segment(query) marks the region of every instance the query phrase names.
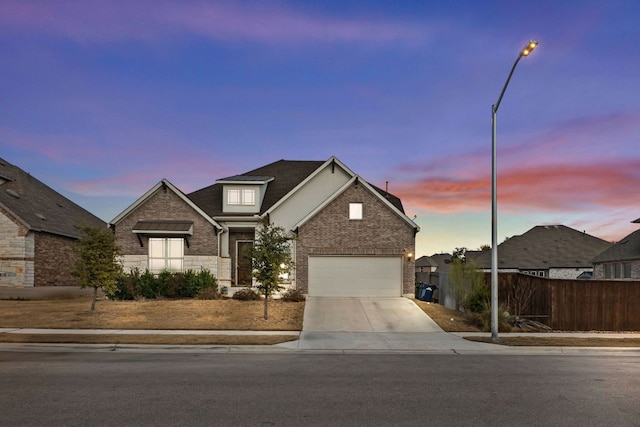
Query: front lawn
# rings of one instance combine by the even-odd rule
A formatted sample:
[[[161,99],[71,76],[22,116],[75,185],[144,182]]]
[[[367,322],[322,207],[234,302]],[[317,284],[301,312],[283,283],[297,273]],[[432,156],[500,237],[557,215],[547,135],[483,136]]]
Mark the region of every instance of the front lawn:
[[[304,310],[304,303],[283,302],[278,300],[269,301],[269,320],[263,320],[263,301],[204,300],[99,301],[94,312],[90,312],[90,298],[75,298],[60,300],[0,300],[0,328],[102,329],[146,329],[189,330],[249,330],[296,331],[301,330]]]

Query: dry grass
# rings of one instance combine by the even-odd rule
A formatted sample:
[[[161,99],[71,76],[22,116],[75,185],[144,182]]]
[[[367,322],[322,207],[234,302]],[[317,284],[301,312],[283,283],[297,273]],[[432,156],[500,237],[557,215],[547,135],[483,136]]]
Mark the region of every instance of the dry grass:
[[[135,334],[127,335],[101,334],[16,334],[0,333],[0,342],[9,343],[41,343],[84,344],[129,344],[152,345],[273,345],[298,339],[298,336],[286,335],[168,335],[139,335]]]
[[[94,312],[90,312],[90,298],[83,297],[71,299],[29,300],[0,300],[0,328],[104,329],[229,330],[271,330],[276,331],[301,330],[305,303],[269,302],[270,319],[263,320],[263,301],[213,300],[106,301],[99,301]],[[21,343],[32,342],[47,343],[106,344],[216,345],[269,345],[295,340],[297,336],[283,335],[124,335],[102,334],[16,334],[0,333],[0,342]],[[500,337],[500,344],[514,346],[640,347],[640,334],[638,338],[590,338],[526,336],[522,337]],[[439,305],[415,300],[416,304],[447,332],[480,332],[468,315]],[[490,337],[467,337],[470,341],[491,342]]]
[[[510,346],[548,346],[571,347],[640,347],[640,333],[637,338],[605,338],[589,337],[585,338],[573,337],[567,337],[513,336],[508,337],[500,336],[500,344]],[[441,328],[447,332],[484,332],[474,324],[473,318],[466,314],[456,310],[452,310],[444,306],[437,304],[414,300],[416,304],[438,324]],[[490,337],[475,337],[463,337],[467,340],[488,343],[493,343]]]
[[[99,301],[94,312],[90,312],[90,299],[84,298],[59,300],[0,300],[0,328],[102,329],[234,330],[301,330],[305,303],[287,303],[279,301],[269,301],[269,320],[263,320],[263,301],[213,300],[106,301]]]
[[[418,300],[412,300],[446,332],[483,332],[474,323],[472,317],[457,310],[452,310],[442,305],[438,304],[425,302]]]

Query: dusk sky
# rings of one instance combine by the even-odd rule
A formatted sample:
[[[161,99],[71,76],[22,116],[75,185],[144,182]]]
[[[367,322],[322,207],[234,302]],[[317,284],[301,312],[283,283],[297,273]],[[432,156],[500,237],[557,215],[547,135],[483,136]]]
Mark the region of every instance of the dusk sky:
[[[401,197],[408,217],[418,216],[417,256],[450,251],[459,246],[474,249],[491,242],[491,110],[522,47],[532,38],[541,44],[518,65],[498,112],[498,241],[525,232],[535,225],[562,224],[614,242],[639,227],[631,222],[640,216],[640,1],[562,1],[166,1],[162,0],[56,1],[0,0],[0,155],[108,222],[164,177],[186,193],[213,184],[217,179],[251,170],[277,160],[326,160],[334,155],[364,179]]]

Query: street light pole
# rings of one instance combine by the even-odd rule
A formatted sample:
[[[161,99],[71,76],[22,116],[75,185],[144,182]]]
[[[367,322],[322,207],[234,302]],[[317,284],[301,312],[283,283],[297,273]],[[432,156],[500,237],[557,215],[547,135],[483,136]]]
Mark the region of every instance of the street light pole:
[[[529,55],[538,45],[538,41],[530,41],[522,50],[516,60],[512,68],[496,103],[492,105],[492,200],[491,223],[492,229],[491,252],[491,337],[493,342],[499,342],[498,329],[498,262],[497,239],[497,160],[496,137],[496,126],[497,112],[501,102],[515,69],[521,58]]]

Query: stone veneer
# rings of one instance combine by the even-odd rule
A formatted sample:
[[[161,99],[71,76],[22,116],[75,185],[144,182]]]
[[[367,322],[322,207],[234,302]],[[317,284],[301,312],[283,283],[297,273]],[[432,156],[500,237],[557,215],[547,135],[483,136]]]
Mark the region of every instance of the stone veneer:
[[[0,286],[13,287],[29,287],[34,285],[34,236],[23,224],[12,221],[6,212],[0,208]]]
[[[581,273],[586,272],[590,272],[594,270],[591,268],[549,268],[549,279],[558,279],[571,280],[576,279]]]
[[[302,292],[308,292],[308,255],[388,255],[403,256],[403,293],[414,293],[414,281],[415,259],[406,257],[407,252],[415,253],[415,229],[395,213],[385,204],[361,185],[355,183],[299,229],[296,241],[296,270],[297,288]],[[349,220],[349,203],[363,203],[363,220]]]

